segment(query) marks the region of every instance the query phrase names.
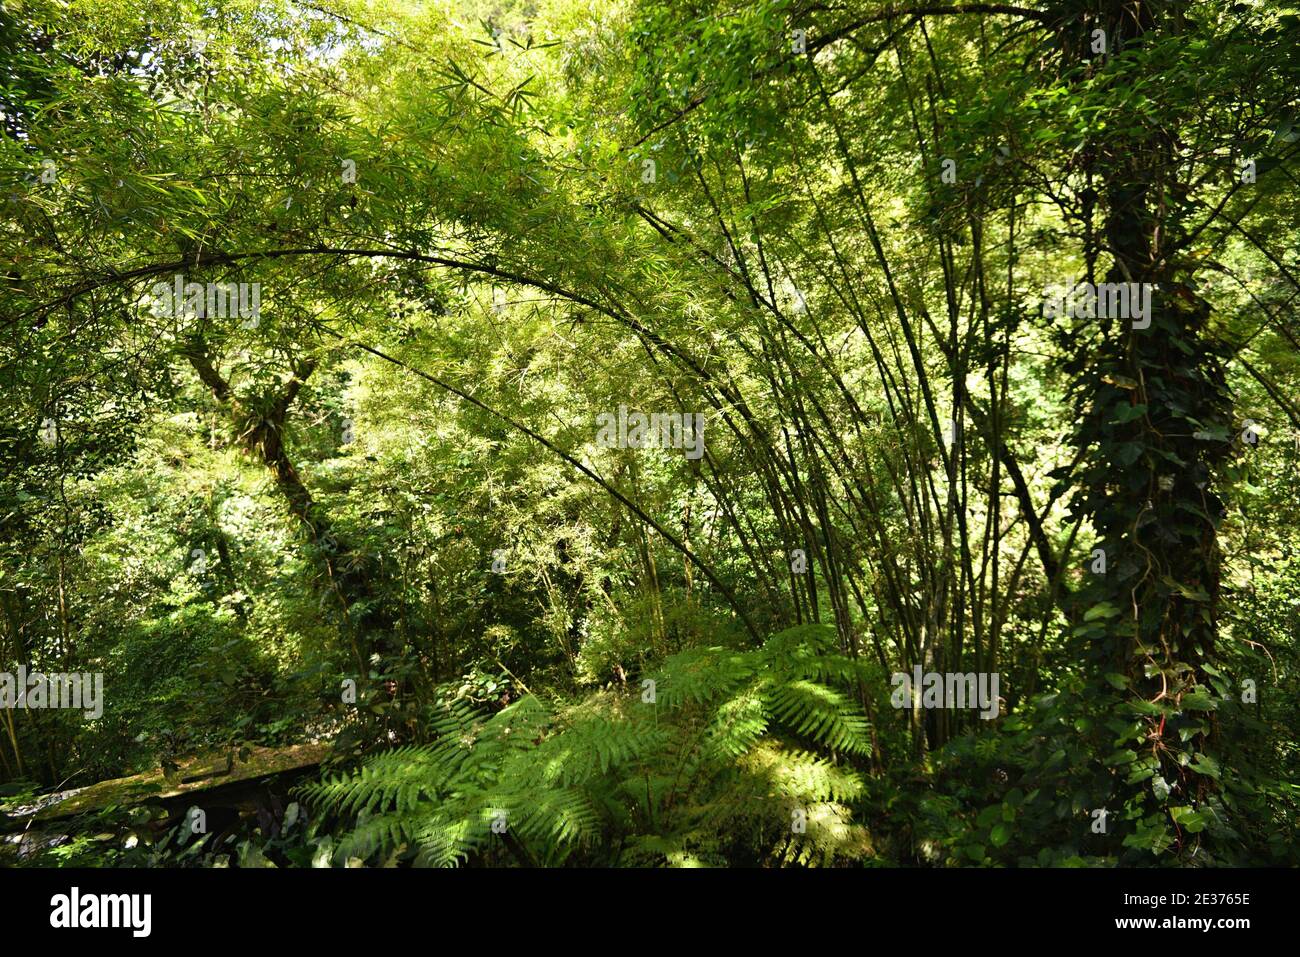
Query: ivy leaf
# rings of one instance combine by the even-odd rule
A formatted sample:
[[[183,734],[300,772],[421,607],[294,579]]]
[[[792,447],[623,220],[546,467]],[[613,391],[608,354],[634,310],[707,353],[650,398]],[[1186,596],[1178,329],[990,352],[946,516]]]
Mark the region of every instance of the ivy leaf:
[[[1089,622],[1104,618],[1112,618],[1119,614],[1119,609],[1109,602],[1103,601],[1091,607],[1085,614],[1084,621]]]
[[[1126,442],[1118,444],[1114,457],[1115,461],[1120,465],[1126,467],[1131,465],[1139,459],[1145,450],[1143,445],[1138,442]]]
[[[1181,710],[1206,711],[1212,711],[1217,709],[1217,702],[1207,693],[1199,691],[1185,694],[1180,701]]]
[[[1220,779],[1220,768],[1217,762],[1211,757],[1204,753],[1198,753],[1194,761],[1190,766],[1191,770],[1209,777],[1217,781]]]
[[[1000,820],[1002,815],[1002,809],[1001,805],[992,805],[983,809],[979,814],[976,821],[978,827],[983,828],[992,826],[995,822]]]
[[[1113,422],[1117,424],[1124,424],[1140,418],[1147,413],[1147,405],[1143,404],[1132,405],[1121,403],[1117,407]]]

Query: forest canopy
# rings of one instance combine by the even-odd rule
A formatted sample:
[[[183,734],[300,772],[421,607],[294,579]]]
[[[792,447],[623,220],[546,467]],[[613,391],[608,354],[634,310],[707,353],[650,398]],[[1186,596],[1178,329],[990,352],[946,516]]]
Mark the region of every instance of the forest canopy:
[[[0,797],[13,820],[60,792],[147,772],[178,785],[195,755],[225,755],[225,772],[292,747],[327,744],[269,812],[176,817],[111,801],[42,839],[8,844],[15,860],[48,865],[937,866],[1190,866],[1300,863],[1300,324],[1300,5],[1282,0],[1025,0],[1018,4],[773,0],[2,0],[0,35]]]

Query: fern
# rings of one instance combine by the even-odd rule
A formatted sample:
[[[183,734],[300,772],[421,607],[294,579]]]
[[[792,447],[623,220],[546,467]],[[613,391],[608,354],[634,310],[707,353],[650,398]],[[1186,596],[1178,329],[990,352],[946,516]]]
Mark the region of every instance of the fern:
[[[321,809],[357,818],[339,853],[366,857],[405,846],[418,864],[453,867],[502,848],[527,863],[655,863],[688,866],[728,859],[721,850],[747,839],[766,860],[804,865],[826,863],[870,848],[863,829],[852,822],[851,803],[862,795],[863,781],[842,759],[870,751],[870,726],[854,699],[865,668],[839,651],[832,628],[810,624],[775,635],[759,649],[694,648],[668,658],[656,675],[655,703],[644,703],[638,694],[599,693],[569,707],[551,709],[531,695],[492,715],[460,703],[445,708],[433,722],[434,744],[378,754],[352,774],[305,786],[303,795]],[[797,812],[808,822],[803,832],[791,829],[791,815]]]
[[[775,684],[766,695],[772,714],[800,734],[836,750],[854,754],[864,754],[870,751],[869,732],[866,718],[856,713],[851,702],[846,695],[830,687],[805,679],[796,679]]]
[[[760,664],[758,655],[719,647],[690,649],[669,658],[656,678],[656,703],[664,709],[676,709],[692,704],[708,704],[733,691],[742,683],[753,677]]]
[[[397,749],[377,755],[351,777],[338,776],[331,780],[303,786],[301,792],[318,807],[328,812],[353,815],[391,805],[400,811],[410,810],[437,778],[435,773],[439,766],[438,758],[429,748],[412,746]]]

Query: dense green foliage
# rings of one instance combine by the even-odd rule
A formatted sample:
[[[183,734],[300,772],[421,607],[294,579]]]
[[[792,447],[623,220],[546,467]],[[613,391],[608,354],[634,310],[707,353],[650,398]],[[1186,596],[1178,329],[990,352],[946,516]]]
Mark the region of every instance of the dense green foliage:
[[[112,808],[36,858],[43,863],[645,865],[1220,865],[1300,863],[1300,402],[1299,7],[1284,0],[1041,0],[1020,4],[668,0],[418,2],[413,0],[0,1],[0,371],[0,672],[102,673],[104,712],[0,708],[0,783],[14,800],[160,766],[197,752],[329,740],[336,757],[274,813],[197,835]],[[972,708],[900,707],[896,673],[996,675],[989,715]],[[1046,309],[1053,289],[1082,282],[1151,291],[1145,316]],[[629,412],[704,416],[670,442],[603,441],[600,423]],[[214,284],[246,284],[258,308],[215,308]],[[127,846],[89,838],[103,830],[131,832]]]

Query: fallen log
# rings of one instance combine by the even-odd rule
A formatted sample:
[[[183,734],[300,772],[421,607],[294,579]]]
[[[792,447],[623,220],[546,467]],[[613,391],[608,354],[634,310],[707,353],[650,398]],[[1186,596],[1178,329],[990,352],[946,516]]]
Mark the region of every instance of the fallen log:
[[[227,807],[246,811],[261,805],[260,797],[273,779],[298,775],[318,766],[330,752],[329,743],[309,743],[280,748],[253,747],[246,760],[232,759],[230,752],[217,752],[182,760],[170,774],[160,768],[127,777],[109,780],[48,796],[34,804],[10,810],[7,821],[0,823],[7,830],[42,825],[115,806],[151,804],[173,811],[198,804],[208,807]]]

